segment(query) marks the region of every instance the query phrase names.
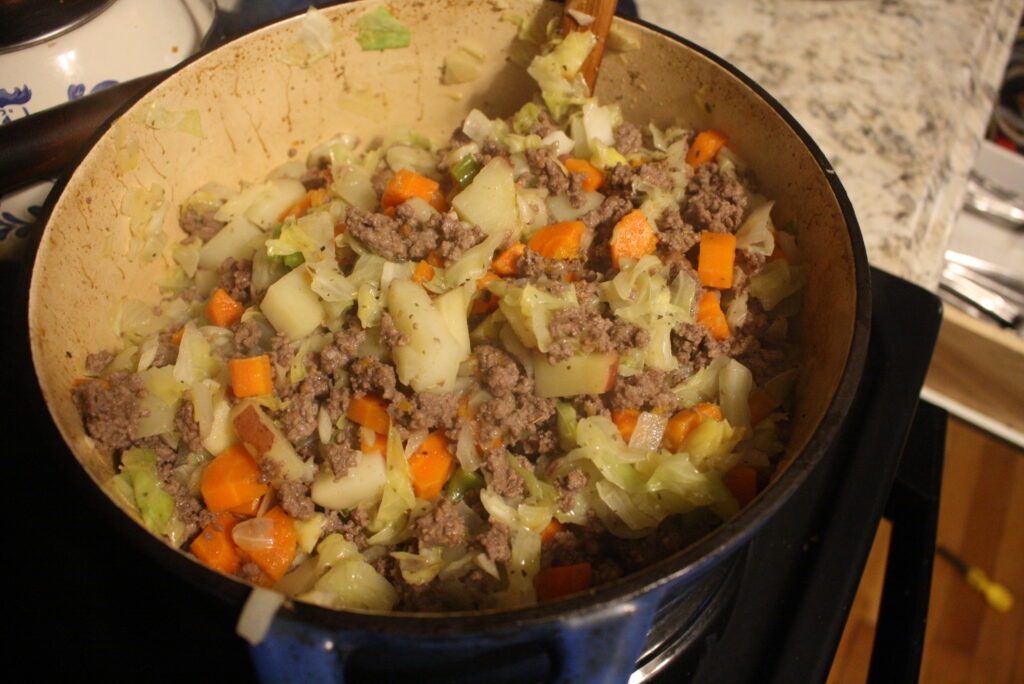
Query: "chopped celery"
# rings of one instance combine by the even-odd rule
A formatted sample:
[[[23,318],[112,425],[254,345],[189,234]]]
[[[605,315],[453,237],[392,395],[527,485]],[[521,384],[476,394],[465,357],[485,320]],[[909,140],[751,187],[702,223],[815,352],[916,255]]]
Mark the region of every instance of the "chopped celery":
[[[461,501],[468,492],[477,489],[481,489],[485,484],[482,476],[477,472],[469,472],[460,466],[454,472],[446,486],[445,491],[445,495],[454,503]]]
[[[452,167],[451,172],[452,176],[459,185],[460,188],[464,188],[470,184],[482,167],[472,155],[466,155],[457,163]]]

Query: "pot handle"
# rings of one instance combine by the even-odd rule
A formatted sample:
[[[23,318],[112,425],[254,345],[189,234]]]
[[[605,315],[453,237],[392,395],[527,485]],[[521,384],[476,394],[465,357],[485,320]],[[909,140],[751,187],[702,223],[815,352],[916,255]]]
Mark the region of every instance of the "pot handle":
[[[520,652],[547,662],[548,684],[622,684],[628,681],[642,652],[663,590],[655,590],[630,600],[580,614],[571,614],[550,624],[509,629],[504,635],[505,648],[518,647]],[[286,613],[279,613],[274,619],[264,639],[249,650],[261,681],[319,684],[345,684],[349,658],[363,647],[379,648],[383,643],[392,642],[397,653],[402,650],[402,637],[358,631],[332,631],[301,621]],[[488,662],[485,655],[471,666],[475,673],[469,681],[528,681],[505,669],[489,678]],[[453,648],[453,637],[447,637],[447,642],[424,635],[409,634],[408,642],[442,650]],[[503,643],[502,637],[468,635],[469,648],[482,637],[492,646]],[[465,649],[462,641],[454,637],[454,648]],[[415,665],[410,665],[409,680],[415,680]]]
[[[557,622],[557,631],[551,642],[556,655],[554,684],[624,684],[629,680],[643,651],[647,637],[664,589],[647,592],[629,601],[619,603],[596,614],[569,617]]]

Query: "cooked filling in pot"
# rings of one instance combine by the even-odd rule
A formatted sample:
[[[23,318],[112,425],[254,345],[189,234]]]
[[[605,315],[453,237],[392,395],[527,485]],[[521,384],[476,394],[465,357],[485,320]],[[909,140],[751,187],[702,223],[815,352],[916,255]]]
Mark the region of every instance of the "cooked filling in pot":
[[[317,604],[340,609],[435,611],[520,607],[573,594],[629,574],[683,548],[733,515],[768,482],[785,444],[787,398],[799,361],[789,330],[805,275],[792,227],[772,225],[772,203],[720,131],[628,123],[617,107],[588,100],[550,107],[531,101],[509,119],[492,119],[474,109],[442,146],[411,133],[368,144],[336,137],[237,190],[212,182],[196,190],[179,208],[181,239],[158,306],[126,299],[116,324],[122,347],[90,354],[73,394],[89,437],[116,460],[116,487],[150,529],[212,568]],[[134,221],[149,221],[143,196],[130,212]]]

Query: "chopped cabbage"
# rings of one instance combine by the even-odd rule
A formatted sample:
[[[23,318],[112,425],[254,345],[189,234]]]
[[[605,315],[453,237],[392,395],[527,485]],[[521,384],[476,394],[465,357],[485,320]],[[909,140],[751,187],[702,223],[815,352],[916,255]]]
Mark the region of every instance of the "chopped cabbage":
[[[364,50],[382,50],[409,47],[411,40],[411,31],[395,17],[385,5],[377,5],[363,14],[357,21],[356,25],[359,30],[356,40]]]
[[[392,542],[404,526],[410,512],[415,504],[415,495],[413,491],[410,472],[401,441],[396,428],[392,426],[389,431],[386,453],[387,473],[383,496],[369,528],[376,533],[371,539],[372,544],[387,544]]]
[[[513,330],[524,345],[546,353],[550,348],[552,341],[549,326],[553,313],[561,309],[577,305],[575,288],[567,288],[559,295],[552,294],[531,284],[522,287],[510,286],[500,281],[491,285],[493,291],[500,296],[499,307]]]
[[[340,38],[339,33],[328,18],[314,8],[310,6],[300,23],[292,39],[285,46],[282,61],[293,66],[307,67],[327,56]]]
[[[765,310],[771,311],[783,300],[799,291],[807,281],[808,270],[805,265],[792,266],[784,259],[778,259],[765,264],[759,272],[751,278],[749,291],[751,295],[759,299]]]
[[[146,188],[134,188],[126,191],[121,206],[122,212],[129,217],[129,232],[131,236],[129,249],[131,257],[139,259],[145,263],[153,260],[162,250],[166,240],[163,224],[168,208],[163,188],[155,183]]]
[[[131,448],[122,454],[120,472],[114,476],[115,487],[137,508],[145,526],[156,534],[167,536],[173,545],[177,546],[185,541],[185,528],[177,515],[173,497],[164,490],[157,472],[155,451],[144,448]]]
[[[397,602],[399,597],[393,586],[362,558],[354,544],[345,540],[336,532],[322,540],[317,547],[318,569],[326,568],[325,572],[315,583],[311,590],[300,595],[298,599],[335,609],[357,609],[383,611],[390,610]]]
[[[571,32],[549,52],[535,57],[528,68],[528,72],[537,82],[540,87],[544,101],[556,120],[561,119],[570,105],[583,104],[589,94],[589,90],[579,70],[596,43],[596,38],[592,32]]]
[[[775,241],[773,233],[774,227],[769,214],[775,202],[762,199],[762,203],[752,209],[736,234],[737,241],[736,245],[738,249],[744,249],[756,254],[767,256],[771,255],[775,248]]]
[[[157,102],[153,102],[144,109],[142,115],[144,124],[148,127],[157,130],[171,130],[186,133],[201,138],[205,137],[202,129],[200,112],[196,109],[181,111],[173,111],[167,109]]]

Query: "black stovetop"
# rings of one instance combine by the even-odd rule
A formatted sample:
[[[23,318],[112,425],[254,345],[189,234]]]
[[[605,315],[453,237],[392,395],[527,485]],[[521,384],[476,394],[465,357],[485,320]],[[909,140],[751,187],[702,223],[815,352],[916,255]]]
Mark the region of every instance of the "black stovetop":
[[[916,681],[931,565],[945,414],[925,404],[914,411],[940,321],[940,304],[934,294],[873,269],[873,324],[865,379],[838,442],[798,492],[755,537],[735,568],[739,578],[723,610],[682,637],[688,646],[648,681],[743,682],[824,682],[880,518],[887,507],[895,523],[891,556],[901,560],[891,564],[879,633],[902,635],[876,649],[874,665],[884,681]],[[58,464],[66,454],[45,452],[54,435],[47,417],[26,411],[24,397],[35,390],[24,346],[23,305],[14,300],[15,269],[0,266],[4,330],[0,350],[8,363],[0,412],[7,424],[8,556],[14,647],[7,650],[15,661],[29,665],[36,678],[168,681],[198,677],[202,680],[252,681],[255,677],[245,643],[234,634],[235,610],[160,567],[118,533]]]

